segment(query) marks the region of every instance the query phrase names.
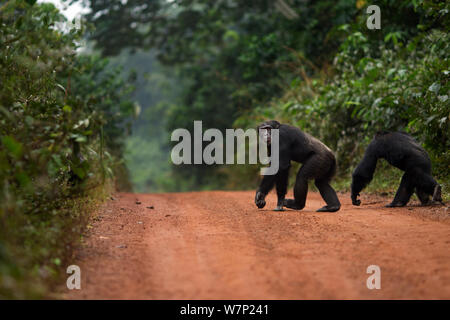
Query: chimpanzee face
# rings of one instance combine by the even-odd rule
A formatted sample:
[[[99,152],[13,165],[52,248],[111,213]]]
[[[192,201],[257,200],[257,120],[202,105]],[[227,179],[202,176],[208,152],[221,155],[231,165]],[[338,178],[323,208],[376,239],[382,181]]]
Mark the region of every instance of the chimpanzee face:
[[[271,129],[279,129],[280,125],[280,123],[274,120],[269,120],[271,121],[266,121],[259,126],[258,125],[259,133],[263,141],[268,145],[272,144],[271,143]]]
[[[265,143],[270,144],[271,142],[271,128],[260,128],[260,134],[262,139]]]

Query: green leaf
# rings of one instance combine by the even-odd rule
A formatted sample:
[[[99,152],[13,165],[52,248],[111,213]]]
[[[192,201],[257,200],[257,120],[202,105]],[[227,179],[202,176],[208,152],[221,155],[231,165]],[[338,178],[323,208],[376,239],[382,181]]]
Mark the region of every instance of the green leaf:
[[[428,117],[426,121],[426,124],[428,124],[432,121],[437,117],[437,115],[433,115],[429,117]]]
[[[67,93],[65,88],[63,87],[65,86],[60,85],[62,84],[56,83],[56,86],[61,89],[64,93]]]
[[[427,89],[430,91],[436,94],[438,94],[439,91],[441,87],[440,83],[436,82],[435,82]]]
[[[86,175],[86,173],[84,169],[80,167],[73,167],[72,170],[80,179],[84,179],[84,178]]]
[[[75,140],[76,142],[80,142],[81,143],[87,142],[87,138],[84,136],[80,135],[79,134]]]
[[[362,104],[361,103],[356,101],[349,101],[345,102],[345,105],[354,105],[358,106]]]
[[[441,102],[446,102],[448,99],[449,98],[448,95],[441,95],[443,96],[438,96],[438,100]]]
[[[52,158],[56,165],[61,168],[62,166],[63,168],[63,166],[62,162],[61,157],[60,155],[55,154],[51,156],[53,157]]]
[[[15,176],[21,187],[24,188],[30,183],[30,179],[28,175],[24,172],[22,170],[15,175]]]
[[[23,152],[23,147],[21,143],[19,142],[14,138],[10,136],[3,136],[1,140],[6,149],[9,151],[12,156],[16,158],[20,158],[22,156]]]

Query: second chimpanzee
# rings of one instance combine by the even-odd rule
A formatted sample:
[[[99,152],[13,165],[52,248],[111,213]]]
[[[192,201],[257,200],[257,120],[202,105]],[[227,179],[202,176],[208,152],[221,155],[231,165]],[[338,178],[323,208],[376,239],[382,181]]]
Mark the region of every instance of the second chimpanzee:
[[[336,160],[332,151],[322,142],[297,128],[289,125],[281,124],[273,120],[265,122],[258,127],[260,131],[266,138],[267,143],[271,144],[270,133],[272,129],[279,129],[279,171],[274,175],[265,175],[256,193],[255,202],[258,208],[262,208],[266,205],[265,197],[275,185],[278,199],[275,211],[279,211],[283,210],[283,206],[293,209],[300,210],[304,208],[306,200],[308,188],[308,180],[315,179],[315,184],[327,205],[316,211],[321,212],[337,212],[340,208],[340,203],[336,193],[329,183],[336,171]],[[287,190],[289,170],[292,160],[303,164],[297,174],[294,190],[294,199],[285,199]]]
[[[383,158],[390,164],[405,172],[401,180],[400,185],[392,202],[386,206],[390,207],[398,207],[405,206],[410,199],[411,195],[415,192],[423,205],[431,203],[429,197],[432,196],[432,200],[442,203],[441,190],[440,186],[431,175],[431,161],[426,151],[408,134],[401,132],[379,132],[369,145],[362,160],[354,171],[353,176],[351,190],[351,197],[353,205],[360,205],[361,201],[357,199],[361,190],[372,180],[378,159]]]

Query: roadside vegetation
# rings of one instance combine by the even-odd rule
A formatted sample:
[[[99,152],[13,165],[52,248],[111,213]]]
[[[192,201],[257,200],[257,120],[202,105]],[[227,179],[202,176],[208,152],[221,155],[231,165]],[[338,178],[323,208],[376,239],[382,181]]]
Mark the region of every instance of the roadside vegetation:
[[[444,27],[428,29],[425,24],[416,27],[427,30],[408,37],[407,30],[387,33],[382,39],[371,39],[373,31],[360,32],[365,27],[358,24],[344,24],[335,31],[346,35],[333,60],[332,67],[326,70],[322,69],[310,77],[306,75],[291,82],[281,98],[277,98],[264,105],[260,105],[237,119],[234,125],[241,126],[252,126],[263,119],[272,118],[294,124],[324,141],[336,152],[339,165],[339,174],[341,189],[348,190],[351,172],[360,160],[365,149],[377,131],[390,130],[406,131],[416,137],[424,146],[432,158],[435,175],[448,187],[450,168],[450,152],[449,115],[450,111],[449,84],[450,73],[449,68],[449,37]],[[402,172],[389,167],[386,162],[382,162],[377,177],[372,186],[372,190],[387,190],[397,187]],[[429,15],[435,12],[431,8],[424,13],[423,22],[434,26],[439,25]],[[435,16],[440,17],[447,11],[443,6]],[[297,64],[302,66],[302,60],[299,56]]]
[[[97,27],[92,36],[98,49],[106,56],[116,56],[123,48],[154,51],[159,63],[174,71],[174,92],[160,117],[169,133],[176,128],[192,128],[194,120],[203,120],[203,128],[253,128],[262,121],[271,118],[295,125],[316,136],[336,151],[339,163],[338,184],[343,190],[348,189],[350,174],[376,131],[383,130],[402,130],[410,133],[422,143],[432,157],[434,174],[447,191],[450,167],[449,39],[448,33],[450,5],[448,1],[340,0],[305,1],[301,0],[253,1],[239,0],[229,1],[183,0],[174,2],[156,1],[145,7],[141,0],[133,0],[123,3],[118,0],[93,6],[86,18]],[[155,166],[139,167],[139,185],[141,191],[172,191],[216,189],[255,188],[258,178],[258,168],[250,166],[166,166],[168,161],[158,161]],[[399,184],[397,171],[380,162],[380,168],[369,190],[391,191]],[[369,16],[365,11],[369,5],[378,5],[381,10],[381,30],[369,30],[365,24]],[[131,158],[139,159],[140,150],[146,150],[147,156],[158,157],[168,146],[160,143],[160,148],[131,148]],[[154,110],[158,104],[141,101],[142,110]],[[133,28],[126,28],[131,18],[135,21]],[[176,180],[175,184],[163,183]]]
[[[134,111],[134,104],[127,98],[132,89],[128,82],[121,78],[120,70],[109,66],[108,61],[94,54],[76,53],[85,30],[83,26],[73,26],[50,4],[35,4],[31,1],[16,1],[0,2],[0,222],[0,298],[35,298],[44,297],[66,263],[86,224],[89,213],[113,188],[115,176],[119,176],[124,172],[121,160],[127,124]]]

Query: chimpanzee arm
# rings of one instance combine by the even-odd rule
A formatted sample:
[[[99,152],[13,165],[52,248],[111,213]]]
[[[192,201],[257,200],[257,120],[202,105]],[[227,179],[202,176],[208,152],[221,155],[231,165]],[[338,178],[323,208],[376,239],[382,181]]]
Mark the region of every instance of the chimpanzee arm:
[[[255,198],[255,203],[259,208],[263,208],[266,204],[265,199],[266,196],[275,185],[275,183],[281,171],[286,170],[290,167],[290,160],[289,145],[285,142],[280,141],[279,158],[279,169],[277,173],[272,175],[264,175],[259,187],[257,190]]]
[[[264,207],[266,203],[265,200],[266,195],[268,194],[270,190],[274,187],[277,175],[273,175],[266,175],[264,176],[258,189],[257,190],[255,197],[255,203],[259,209]]]
[[[375,171],[378,158],[376,151],[376,145],[372,142],[367,149],[363,158],[357,167],[354,171],[352,177],[351,193],[352,205],[360,205],[361,201],[357,198],[359,194],[367,185],[372,180],[374,172]]]
[[[260,192],[264,194],[265,195],[267,195],[273,187],[274,187],[277,175],[278,174],[273,175],[264,175],[260,185],[258,189],[258,192]]]

